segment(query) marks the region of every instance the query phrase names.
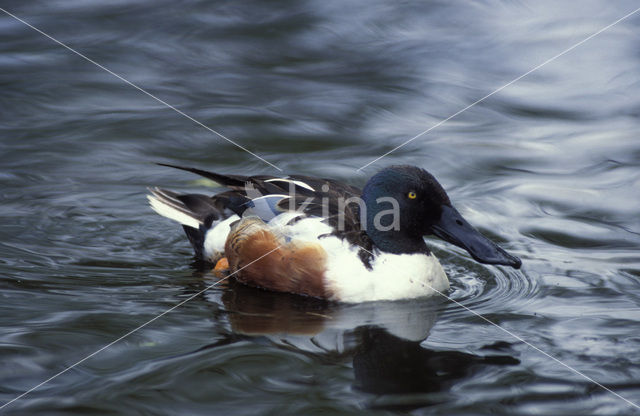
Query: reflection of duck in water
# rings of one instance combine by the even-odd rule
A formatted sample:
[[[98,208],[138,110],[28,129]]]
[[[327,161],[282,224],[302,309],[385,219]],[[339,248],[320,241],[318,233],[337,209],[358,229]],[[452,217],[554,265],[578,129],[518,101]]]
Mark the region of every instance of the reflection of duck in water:
[[[305,355],[327,357],[329,362],[352,362],[354,373],[354,387],[362,391],[380,396],[375,401],[375,406],[423,406],[430,404],[428,396],[412,397],[406,395],[446,391],[457,382],[488,366],[518,364],[518,359],[505,355],[482,356],[455,351],[438,351],[423,347],[422,343],[427,337],[443,304],[434,300],[414,300],[387,302],[371,302],[359,304],[332,304],[319,300],[280,293],[267,294],[257,289],[233,283],[236,287],[221,292],[211,292],[210,300],[224,304],[233,334],[264,337],[279,347]]]
[[[418,341],[412,341],[399,338],[378,327],[365,326],[357,329],[361,342],[353,357],[353,365],[355,376],[355,387],[363,391],[379,395],[430,393],[448,390],[452,385],[489,365],[512,365],[519,364],[519,360],[507,355],[496,355],[482,356],[456,351],[440,351],[423,348]],[[377,407],[413,407],[430,404],[416,398],[398,400],[388,399],[376,403]],[[488,346],[484,349],[494,349],[494,346]]]
[[[352,303],[376,300],[412,299],[446,291],[449,287],[448,279],[440,264],[425,243],[423,236],[433,234],[468,251],[474,259],[482,263],[507,265],[516,268],[521,266],[520,260],[504,251],[473,228],[453,206],[445,191],[433,176],[424,170],[413,166],[394,166],[383,170],[370,179],[363,190],[331,180],[300,176],[287,177],[223,175],[196,169],[177,167],[209,178],[230,189],[211,197],[193,194],[182,195],[156,188],[149,197],[150,204],[158,213],[182,224],[195,250],[197,256],[222,268],[227,267],[237,280],[243,283],[272,290]]]
[[[340,351],[353,348],[351,338],[355,328],[365,325],[374,325],[384,329],[401,338],[417,341],[425,340],[436,319],[438,307],[442,302],[431,300],[412,300],[369,302],[357,304],[336,304],[313,298],[301,297],[285,293],[272,293],[266,294],[260,290],[233,282],[228,283],[233,286],[221,294],[210,293],[210,300],[223,303],[228,314],[228,320],[234,333],[249,335],[265,335],[277,340],[285,338],[289,344],[295,345],[304,350],[321,351]]]

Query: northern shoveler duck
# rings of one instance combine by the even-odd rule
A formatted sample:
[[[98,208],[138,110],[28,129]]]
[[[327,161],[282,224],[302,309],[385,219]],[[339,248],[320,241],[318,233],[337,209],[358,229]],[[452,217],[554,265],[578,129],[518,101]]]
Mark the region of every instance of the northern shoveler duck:
[[[520,268],[521,260],[509,254],[474,229],[453,206],[445,191],[435,178],[425,170],[414,166],[394,166],[384,169],[369,179],[363,190],[333,180],[294,175],[286,177],[225,175],[196,169],[162,164],[167,166],[191,172],[213,180],[228,189],[213,196],[197,194],[181,194],[157,188],[152,189],[148,198],[152,208],[159,214],[182,224],[198,258],[216,265],[216,269],[227,269],[239,282],[266,289],[352,303],[377,300],[393,300],[429,296],[447,291],[450,283],[442,267],[425,242],[424,236],[432,234],[464,249],[478,262]]]

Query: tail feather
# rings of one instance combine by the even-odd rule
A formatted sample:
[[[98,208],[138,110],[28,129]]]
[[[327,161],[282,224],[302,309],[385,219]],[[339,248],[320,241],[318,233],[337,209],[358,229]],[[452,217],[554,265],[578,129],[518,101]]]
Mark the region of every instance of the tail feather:
[[[158,163],[158,165],[163,166],[169,167],[194,173],[204,177],[212,180],[221,185],[227,186],[231,188],[242,188],[249,179],[248,177],[239,175],[224,175],[199,169],[195,168],[184,167],[180,166],[162,163]]]
[[[196,257],[207,262],[215,263],[223,254],[224,244],[229,229],[228,220],[238,217],[233,210],[240,210],[246,198],[227,194],[221,194],[211,197],[199,194],[181,194],[158,188],[148,188],[151,194],[147,196],[152,209],[162,216],[182,224],[184,230],[195,252]]]
[[[202,219],[198,218],[197,214],[188,209],[181,201],[175,198],[175,194],[156,188],[150,189],[151,195],[147,195],[151,208],[160,215],[173,220],[185,226],[197,229],[203,224]]]

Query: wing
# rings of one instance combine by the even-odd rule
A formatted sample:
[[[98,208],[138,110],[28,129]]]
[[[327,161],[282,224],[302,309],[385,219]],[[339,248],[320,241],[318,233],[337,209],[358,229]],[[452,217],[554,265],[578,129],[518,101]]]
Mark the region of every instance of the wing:
[[[199,169],[159,163],[160,165],[191,172],[212,180],[232,190],[209,198],[215,203],[218,198],[225,197],[225,205],[239,215],[255,215],[267,221],[282,213],[296,210],[305,215],[326,218],[330,225],[343,232],[357,232],[361,230],[360,211],[357,200],[361,194],[361,190],[355,187],[332,180],[301,175],[294,175],[283,177],[264,175],[249,176],[235,175],[226,175]]]

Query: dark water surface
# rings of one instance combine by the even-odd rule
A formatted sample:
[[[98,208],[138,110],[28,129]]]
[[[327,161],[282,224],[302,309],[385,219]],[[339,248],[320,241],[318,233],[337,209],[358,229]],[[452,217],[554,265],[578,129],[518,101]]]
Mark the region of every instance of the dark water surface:
[[[521,271],[475,264],[465,252],[434,239],[431,243],[449,275],[452,298],[631,401],[640,402],[640,14],[627,19],[360,172],[356,169],[635,9],[638,2],[466,1],[415,2],[318,0],[266,2],[152,1],[0,1],[4,8],[287,171],[336,178],[361,186],[380,167],[400,163],[417,164],[435,173],[467,219],[525,262]],[[8,401],[210,285],[213,277],[192,266],[192,252],[179,226],[154,214],[145,201],[146,186],[157,185],[176,190],[203,190],[196,177],[151,164],[157,162],[184,164],[230,173],[272,173],[276,170],[0,11],[0,404]],[[8,414],[388,414],[640,414],[640,410],[447,299],[337,306],[228,284],[204,293],[0,410]]]

